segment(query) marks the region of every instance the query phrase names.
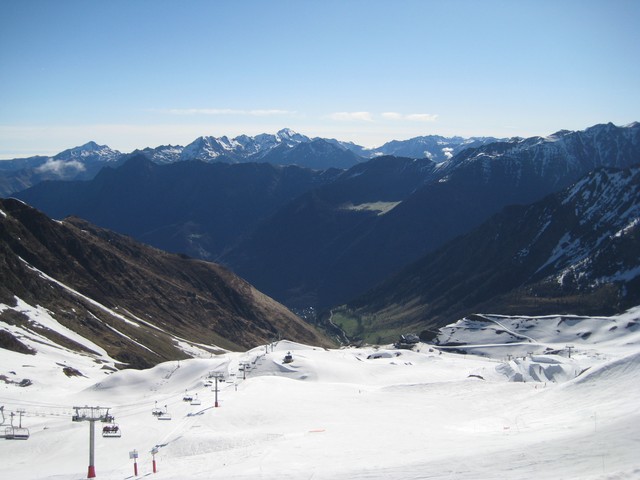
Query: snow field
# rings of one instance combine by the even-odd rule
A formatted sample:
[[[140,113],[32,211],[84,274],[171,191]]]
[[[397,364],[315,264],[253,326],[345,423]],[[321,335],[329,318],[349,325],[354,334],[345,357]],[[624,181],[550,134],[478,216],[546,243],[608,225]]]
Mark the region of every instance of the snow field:
[[[442,352],[421,344],[418,351],[368,347],[327,350],[283,341],[244,352],[166,363],[144,371],[126,370],[107,375],[91,358],[62,350],[57,357],[47,348],[34,357],[0,350],[3,370],[10,365],[22,373],[32,368],[32,387],[0,383],[0,403],[6,410],[26,409],[23,422],[32,432],[28,441],[0,441],[4,478],[63,480],[87,477],[89,422],[71,422],[72,406],[109,406],[123,433],[119,440],[100,437],[102,424],[96,424],[96,478],[125,480],[134,474],[129,452],[137,448],[139,474],[162,480],[227,478],[240,479],[481,479],[593,479],[640,478],[639,446],[640,350],[633,334],[623,340],[618,337],[577,345],[570,359],[561,355],[533,355],[503,360]],[[219,408],[214,408],[215,393],[208,377],[211,372],[226,376],[226,382],[219,382]],[[59,372],[61,361],[72,365],[88,377],[67,377]],[[156,405],[172,415],[171,421],[158,421],[150,412]],[[150,449],[158,445],[158,473],[153,476]],[[201,400],[201,406],[182,401],[186,393]],[[282,361],[288,351],[294,356],[291,364]],[[542,343],[542,339],[529,330],[532,340]],[[34,367],[21,367],[28,360]]]

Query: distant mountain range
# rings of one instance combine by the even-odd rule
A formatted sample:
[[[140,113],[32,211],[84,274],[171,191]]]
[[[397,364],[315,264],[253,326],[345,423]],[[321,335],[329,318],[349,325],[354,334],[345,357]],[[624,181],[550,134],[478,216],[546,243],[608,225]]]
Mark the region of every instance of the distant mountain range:
[[[206,162],[238,163],[257,162],[278,165],[291,165],[320,170],[332,168],[346,169],[370,158],[389,154],[417,158],[426,158],[438,162],[443,161],[464,149],[495,141],[493,138],[473,138],[430,136],[417,137],[406,141],[392,141],[378,148],[370,149],[348,142],[344,142],[333,139],[311,138],[288,129],[283,129],[274,134],[262,134],[252,137],[243,134],[235,138],[206,136],[198,138],[185,147],[168,145],[146,148],[126,154],[92,142],[61,152],[53,157],[40,156],[0,161],[0,196],[8,196],[45,180],[85,180],[93,178],[103,166],[117,166],[132,157],[142,154],[154,163],[163,164],[194,160]]]
[[[288,310],[226,269],[214,264],[175,255],[137,243],[131,239],[94,226],[79,218],[69,218],[61,222],[51,220],[40,212],[15,199],[0,200],[0,347],[26,353],[30,352],[6,325],[28,326],[41,342],[82,353],[87,348],[73,340],[73,335],[59,335],[60,330],[74,332],[103,348],[124,365],[135,368],[148,367],[167,360],[191,357],[193,352],[204,354],[220,352],[224,349],[252,348],[281,336],[316,345],[331,345],[327,338]],[[49,317],[50,328],[29,325],[29,318],[20,312],[27,307],[40,310],[41,318]]]
[[[326,307],[343,303],[371,288],[402,268],[458,236],[471,230],[508,205],[531,203],[570,185],[599,166],[626,168],[640,162],[640,123],[621,128],[610,124],[596,126],[581,132],[562,132],[547,138],[521,139],[494,143],[463,151],[449,160],[439,164],[424,160],[377,158],[346,171],[333,182],[319,187],[296,199],[262,224],[220,259],[237,273],[291,307],[308,304]]]
[[[138,240],[165,250],[214,261],[242,237],[251,233],[258,224],[303,193],[332,180],[340,171],[316,171],[295,166],[276,166],[266,163],[229,164],[220,162],[184,161],[163,165],[158,165],[139,153],[117,168],[105,168],[91,181],[43,182],[15,196],[59,219],[72,215],[86,219],[97,225],[132,236]]]
[[[470,232],[507,207],[541,202],[548,194],[560,192],[601,168],[628,169],[640,163],[640,123],[621,127],[604,123],[579,132],[561,131],[547,137],[491,141],[458,141],[458,150],[435,141],[444,160],[434,161],[435,154],[418,158],[378,155],[359,161],[349,168],[310,169],[298,166],[279,166],[272,163],[168,160],[164,165],[151,161],[152,153],[131,155],[123,165],[104,169],[93,180],[81,182],[44,182],[14,195],[57,219],[76,214],[100,226],[113,229],[160,248],[220,262],[270,296],[292,308],[328,309],[349,302],[343,314],[365,330],[396,332],[407,326],[419,332],[434,324],[451,323],[462,310],[477,305],[510,308],[506,299],[522,280],[503,272],[502,261],[479,248],[493,240],[497,226],[482,230],[485,237],[465,245],[468,263],[494,258],[483,266],[491,278],[502,279],[504,291],[485,278],[481,283],[463,283],[469,290],[456,305],[455,296],[448,297],[451,304],[437,298],[438,292],[424,294],[443,306],[422,307],[420,298],[411,297],[409,285],[422,285],[415,278],[407,284],[394,277]],[[271,137],[225,140],[226,150],[214,158],[227,158],[238,145],[255,155],[256,145],[276,145],[261,158],[299,150],[316,159],[334,150],[356,152],[329,140],[308,140],[284,130],[278,142]],[[546,308],[576,308],[572,313],[588,314],[626,303],[622,287],[613,289],[620,298],[616,304],[601,288],[586,301],[545,301],[543,291],[555,299],[559,293],[539,287],[527,300],[542,314]],[[447,270],[429,270],[431,283],[455,288]],[[537,236],[522,225],[511,224],[512,233],[501,233],[516,242],[521,231]],[[392,291],[384,282],[393,277],[404,291]],[[213,141],[202,142],[197,151],[215,150]],[[388,290],[374,290],[377,303],[365,293],[381,284]],[[606,243],[600,240],[589,253],[590,258]],[[414,138],[411,148],[428,143]],[[344,327],[353,335],[361,335],[356,329]],[[556,216],[568,214],[556,207]]]

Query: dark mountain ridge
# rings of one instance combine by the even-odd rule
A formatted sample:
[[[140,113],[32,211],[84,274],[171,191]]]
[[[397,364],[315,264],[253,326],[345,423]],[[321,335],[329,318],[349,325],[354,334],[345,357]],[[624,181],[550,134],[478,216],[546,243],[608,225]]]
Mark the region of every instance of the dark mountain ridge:
[[[640,124],[624,126],[598,125],[581,132],[562,131],[548,137],[501,141],[465,149],[445,162],[437,163],[425,158],[378,157],[345,170],[313,171],[296,167],[276,167],[263,164],[212,164],[181,162],[163,166],[140,162],[136,175],[128,171],[135,163],[110,170],[83,186],[45,183],[17,195],[57,219],[73,213],[161,248],[221,262],[271,296],[292,307],[331,307],[356,297],[423,256],[482,223],[507,205],[529,204],[569,185],[599,166],[629,167],[640,159]],[[56,204],[65,207],[54,211]]]
[[[323,139],[314,139],[309,141],[300,143],[292,148],[285,145],[274,148],[267,153],[259,157],[260,161],[278,165],[296,165],[317,170],[323,170],[329,167],[343,169],[349,168],[363,161],[363,158],[349,150],[331,143]]]
[[[597,169],[570,187],[531,205],[508,207],[471,232],[459,237],[414,263],[344,308],[335,311],[333,321],[345,325],[360,324],[360,330],[351,329],[350,334],[368,335],[368,339],[377,338],[381,332],[423,331],[423,338],[430,338],[438,328],[474,312],[491,311],[509,314],[537,315],[567,313],[583,315],[606,315],[618,313],[640,303],[640,165],[624,170],[605,168]]]
[[[222,349],[244,349],[268,342],[279,335],[311,344],[330,344],[327,339],[284,307],[258,291],[249,284],[221,266],[164,252],[138,243],[129,238],[97,227],[77,218],[54,221],[18,200],[0,198],[0,303],[5,305],[0,311],[1,322],[21,325],[28,321],[16,308],[18,300],[46,309],[57,322],[102,347],[114,358],[131,367],[148,367],[167,360],[190,357],[183,344],[205,351],[216,352]],[[38,331],[48,341],[78,350],[83,349],[51,330],[44,328]]]
[[[251,231],[260,221],[297,196],[314,187],[331,180],[337,171],[316,172],[293,166],[280,167],[265,163],[226,164],[188,161],[162,165],[155,164],[142,155],[131,157],[122,167],[104,169],[93,180],[86,182],[54,182],[42,183],[16,196],[57,219],[75,215],[101,226],[130,235],[139,240],[171,252],[184,253],[198,258],[213,260],[241,236]]]
[[[252,233],[221,257],[221,261],[243,276],[251,277],[254,284],[262,286],[294,307],[317,306],[323,291],[339,284],[343,295],[351,295],[363,283],[368,286],[368,279],[361,277],[341,278],[340,253],[367,235],[379,216],[385,216],[429,179],[436,168],[436,164],[428,159],[415,159],[384,156],[359,164],[342,173],[331,182],[314,189],[295,199],[259,225]]]
[[[346,229],[340,222],[331,227],[331,218],[341,219],[346,215],[341,205],[347,202],[352,189],[344,188],[339,201],[325,201],[307,209],[310,198],[327,198],[320,191],[298,199],[271,219],[272,225],[264,224],[225,258],[227,264],[270,294],[289,305],[296,306],[312,298],[320,308],[343,303],[372,287],[408,264],[477,226],[507,205],[531,203],[571,184],[598,166],[628,167],[640,160],[640,123],[625,127],[617,127],[611,124],[595,126],[582,132],[560,132],[547,138],[515,139],[468,149],[440,165],[431,162],[428,172],[416,184],[414,190],[382,215],[361,215],[352,221],[343,221],[352,228]],[[318,225],[324,225],[321,234],[325,248],[330,248],[320,270],[313,268],[318,254],[317,248],[307,255],[292,248],[291,232],[302,239],[306,239],[304,232]],[[343,178],[356,178],[359,165],[344,173]],[[279,259],[289,272],[283,276],[282,268],[273,264],[273,259]],[[372,194],[367,201],[375,202],[375,189],[371,189]],[[286,219],[286,211],[296,213]],[[392,174],[385,172],[384,178],[391,178]],[[324,191],[334,188],[327,186]]]

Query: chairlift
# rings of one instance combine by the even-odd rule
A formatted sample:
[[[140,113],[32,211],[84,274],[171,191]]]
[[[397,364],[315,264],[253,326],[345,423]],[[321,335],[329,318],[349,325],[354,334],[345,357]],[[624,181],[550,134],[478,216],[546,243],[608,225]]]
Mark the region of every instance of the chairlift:
[[[105,438],[120,438],[121,436],[121,430],[118,424],[113,423],[103,426],[102,435]]]
[[[165,406],[165,410],[160,412],[160,414],[156,416],[158,420],[171,420],[171,416],[168,411],[167,408],[166,404]]]
[[[193,398],[190,394],[189,395],[185,389],[185,395],[183,397],[183,401],[187,402],[191,402],[193,399]]]
[[[28,428],[20,427],[15,427],[11,426],[5,428],[4,438],[8,440],[27,440],[30,435]]]
[[[201,401],[200,400],[197,396],[197,394],[196,393],[196,397],[191,400],[190,405],[201,405]]]
[[[22,415],[26,412],[23,410],[18,410],[19,420],[19,426],[15,427],[13,424],[13,419],[15,414],[11,411],[11,426],[7,426],[5,429],[4,438],[10,440],[27,440],[30,435],[28,428],[22,427]],[[4,423],[4,415],[2,415],[3,421]]]
[[[283,363],[287,364],[288,363],[292,363],[293,361],[293,357],[291,353],[292,352],[288,352],[285,356],[283,360]]]
[[[152,410],[152,415],[157,417],[163,413],[162,409],[161,409],[157,406],[157,402],[156,400],[154,408]]]

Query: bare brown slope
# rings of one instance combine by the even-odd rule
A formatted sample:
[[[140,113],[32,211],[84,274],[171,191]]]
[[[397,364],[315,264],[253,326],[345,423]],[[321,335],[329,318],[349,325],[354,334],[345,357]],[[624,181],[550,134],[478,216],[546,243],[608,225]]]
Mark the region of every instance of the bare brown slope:
[[[131,366],[146,367],[165,360],[185,358],[186,354],[177,348],[175,336],[190,342],[230,349],[247,349],[266,342],[278,336],[309,344],[329,345],[328,339],[283,306],[259,292],[251,285],[219,265],[171,254],[140,244],[129,238],[94,226],[78,218],[69,218],[62,222],[53,221],[38,211],[16,200],[0,200],[0,303],[13,305],[16,296],[33,305],[40,305],[51,311],[59,322],[102,346],[115,358]],[[21,322],[25,319],[5,311],[0,316],[3,321]],[[136,326],[93,303],[98,303],[134,322]]]

